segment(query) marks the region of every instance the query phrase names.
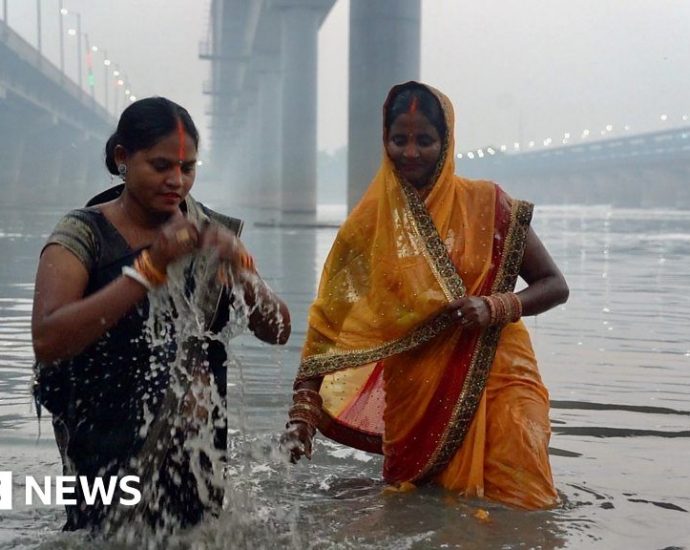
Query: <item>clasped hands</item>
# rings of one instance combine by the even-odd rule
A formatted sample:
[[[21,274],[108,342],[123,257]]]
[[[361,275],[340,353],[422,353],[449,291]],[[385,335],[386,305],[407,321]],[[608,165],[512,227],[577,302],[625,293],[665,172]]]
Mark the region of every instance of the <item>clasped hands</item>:
[[[197,250],[214,250],[218,255],[219,260],[228,264],[231,269],[236,272],[242,270],[255,271],[254,259],[248,252],[238,237],[226,228],[216,224],[207,223],[198,226],[186,218],[178,211],[170,220],[163,225],[155,241],[149,250],[150,257],[156,268],[164,272],[169,264],[180,258]]]

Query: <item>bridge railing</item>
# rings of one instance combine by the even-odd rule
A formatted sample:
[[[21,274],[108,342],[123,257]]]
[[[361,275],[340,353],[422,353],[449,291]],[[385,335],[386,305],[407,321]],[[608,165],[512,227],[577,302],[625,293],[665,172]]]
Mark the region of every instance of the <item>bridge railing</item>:
[[[690,159],[690,127],[680,128],[619,138],[518,153],[502,153],[495,147],[483,147],[481,155],[470,159],[465,152],[462,156],[462,165],[464,172],[475,173],[490,168],[500,169],[507,166],[513,169],[522,167],[537,168],[541,166],[570,165],[619,162],[629,160],[660,160],[676,158]]]
[[[112,117],[104,107],[99,104],[96,100],[36,49],[31,43],[26,40],[3,21],[0,19],[0,47],[7,50],[7,54],[16,56],[20,60],[32,67],[46,78],[58,85],[68,94],[85,107],[90,109],[102,119],[110,121]]]

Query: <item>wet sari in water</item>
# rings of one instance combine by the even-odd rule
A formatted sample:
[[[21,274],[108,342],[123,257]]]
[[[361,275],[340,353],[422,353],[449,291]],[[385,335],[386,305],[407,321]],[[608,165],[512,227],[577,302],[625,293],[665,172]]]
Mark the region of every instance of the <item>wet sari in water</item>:
[[[365,194],[344,223],[326,261],[316,299],[309,312],[309,325],[297,381],[324,376],[320,392],[324,400],[324,418],[319,428],[324,435],[350,446],[384,455],[384,478],[390,483],[431,481],[466,495],[484,497],[527,509],[545,508],[557,503],[548,457],[550,430],[548,393],[541,380],[529,337],[522,320],[500,328],[464,329],[444,311],[448,303],[465,295],[481,296],[513,290],[519,273],[533,205],[509,198],[496,184],[486,181],[471,181],[455,176],[452,105],[443,94],[430,88],[441,104],[448,127],[432,190],[424,201],[396,171],[385,151],[380,168]],[[395,93],[394,87],[384,107],[384,112]]]
[[[140,489],[144,497],[136,507],[107,506],[98,498],[91,505],[78,485],[75,495],[76,504],[66,504],[67,520],[63,530],[114,528],[143,518],[152,526],[188,526],[198,523],[208,513],[217,513],[223,501],[222,484],[217,480],[227,446],[226,394],[227,378],[224,346],[209,335],[219,333],[228,320],[230,303],[227,291],[213,282],[200,279],[199,262],[190,258],[187,282],[190,288],[197,284],[208,290],[209,297],[203,312],[209,337],[201,340],[174,333],[175,323],[169,314],[159,332],[169,336],[154,343],[149,325],[150,296],[135,306],[104,335],[74,357],[49,364],[36,363],[34,391],[39,413],[41,405],[53,414],[53,424],[65,475],[85,476],[91,485],[96,478],[137,474],[141,479]],[[123,266],[132,264],[141,250],[132,248],[97,206],[119,196],[125,186],[119,185],[94,197],[86,208],[75,210],[64,216],[45,245],[59,244],[74,254],[90,273],[85,296],[93,294],[121,276]],[[197,376],[209,376],[208,384],[196,383],[195,388],[212,385],[219,396],[216,402],[210,403],[212,422],[200,421],[182,408],[184,392],[180,383],[172,384],[174,366],[179,341],[185,346],[177,370]],[[197,223],[219,223],[239,235],[243,222],[212,211],[188,196],[182,206],[187,218]],[[207,440],[200,452],[193,453],[189,450],[206,436]]]

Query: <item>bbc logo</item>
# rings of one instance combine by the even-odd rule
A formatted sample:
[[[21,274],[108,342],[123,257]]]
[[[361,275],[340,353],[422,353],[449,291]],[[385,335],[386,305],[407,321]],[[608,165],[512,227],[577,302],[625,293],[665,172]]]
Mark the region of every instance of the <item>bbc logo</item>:
[[[12,472],[0,471],[0,510],[12,510]]]

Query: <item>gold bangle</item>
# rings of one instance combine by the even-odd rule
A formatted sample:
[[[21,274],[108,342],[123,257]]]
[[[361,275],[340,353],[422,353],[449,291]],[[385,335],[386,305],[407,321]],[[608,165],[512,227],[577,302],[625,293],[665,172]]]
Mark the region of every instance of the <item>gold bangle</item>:
[[[167,279],[167,273],[158,269],[153,262],[151,258],[149,250],[144,250],[142,253],[143,258],[148,268],[152,273],[157,281],[158,279],[162,285]]]
[[[309,414],[312,414],[316,416],[321,416],[321,408],[314,405],[310,403],[304,402],[300,402],[292,405],[289,410],[289,414],[296,412],[303,411]]]
[[[489,326],[493,326],[495,322],[495,307],[493,301],[490,296],[482,296],[481,299],[486,305],[489,310]]]
[[[166,273],[160,271],[153,263],[150,257],[148,250],[143,250],[140,255],[136,259],[134,265],[135,269],[145,277],[152,285],[157,287],[165,283],[167,279]]]
[[[522,315],[522,302],[519,296],[513,292],[506,292],[507,296],[511,303],[512,308],[511,314],[509,320],[512,324],[519,320]]]
[[[290,420],[297,419],[302,419],[309,422],[314,425],[318,425],[321,418],[321,409],[309,403],[296,403],[289,409],[288,416]]]
[[[313,390],[298,390],[293,393],[293,403],[304,402],[312,403],[320,408],[323,403],[323,399],[318,393]]]
[[[314,416],[306,414],[296,413],[292,413],[289,417],[288,423],[298,421],[304,422],[313,427],[319,426],[319,421],[320,419]]]
[[[508,315],[506,303],[503,298],[502,294],[497,294],[496,297],[498,313],[497,316],[497,325],[502,325],[506,324],[506,322]]]

